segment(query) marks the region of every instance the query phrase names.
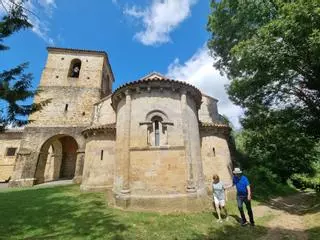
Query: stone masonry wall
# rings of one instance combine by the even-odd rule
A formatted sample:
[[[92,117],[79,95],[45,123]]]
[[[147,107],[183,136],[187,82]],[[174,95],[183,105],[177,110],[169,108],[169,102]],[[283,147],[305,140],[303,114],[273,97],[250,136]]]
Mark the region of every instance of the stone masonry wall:
[[[123,97],[118,104],[117,109],[117,138],[115,188],[116,191],[123,189],[123,185],[127,187],[132,195],[143,195],[178,193],[186,193],[189,180],[194,182],[193,187],[195,191],[201,185],[199,180],[202,176],[202,170],[200,154],[200,141],[196,105],[194,101],[191,97],[184,97],[184,101],[181,100],[181,91],[166,90],[154,87],[152,90],[138,91],[126,91],[126,98]],[[162,118],[162,122],[159,124],[160,138],[160,142],[159,146],[155,146],[154,139],[154,124],[151,120],[153,116],[158,116]],[[188,150],[185,144],[189,144]],[[126,142],[129,137],[130,143]],[[130,155],[126,155],[128,150]]]
[[[12,178],[11,186],[29,186],[34,184],[36,180],[35,176],[39,155],[43,146],[54,142],[55,140],[64,136],[69,136],[75,139],[77,143],[79,149],[85,149],[85,140],[81,133],[84,128],[78,127],[29,127],[31,126],[25,128],[19,151],[17,155],[16,162],[13,173]]]
[[[114,110],[111,105],[111,95],[108,96],[94,105],[94,114],[93,121],[92,125],[100,125],[114,123],[116,122],[116,115]]]
[[[42,110],[31,115],[29,119],[33,121],[29,126],[89,126],[92,120],[93,105],[99,98],[99,89],[82,88],[68,87],[42,87],[43,93],[42,91],[36,100],[40,101],[48,99],[52,99],[50,103]],[[67,110],[66,107],[67,103],[68,105]]]
[[[187,177],[186,165],[184,148],[170,149],[162,148],[164,149],[154,149],[131,151],[130,154],[130,187],[132,194],[140,195],[141,194],[145,195],[162,194],[170,194],[185,193],[187,185],[186,181]]]
[[[12,175],[16,156],[19,149],[21,138],[21,133],[14,134],[17,136],[12,136],[12,134],[8,134],[4,133],[1,134],[0,135],[0,182],[3,181],[8,180]],[[7,156],[7,152],[8,148],[17,148],[14,156]]]
[[[218,100],[215,99],[205,95],[202,95],[202,103],[200,108],[198,112],[199,116],[199,120],[202,122],[215,122],[219,121],[219,116],[218,112],[217,105]]]
[[[34,102],[39,102],[44,100],[51,99],[51,102],[40,111],[36,112],[28,118],[33,121],[27,126],[17,159],[13,180],[11,186],[19,186],[33,185],[37,180],[35,178],[39,154],[41,157],[41,163],[45,164],[48,153],[42,153],[41,149],[44,144],[54,140],[65,136],[69,136],[76,140],[78,147],[77,153],[70,154],[65,154],[65,159],[62,159],[63,170],[62,175],[69,177],[76,173],[76,177],[77,181],[81,181],[83,165],[83,157],[85,146],[84,138],[81,134],[82,130],[91,124],[93,115],[93,105],[100,99],[103,94],[110,94],[102,89],[103,84],[110,92],[110,86],[113,79],[112,73],[105,53],[101,52],[54,48],[48,48],[48,56],[45,68],[43,70],[39,87],[40,93],[35,97]],[[72,63],[74,59],[81,60],[81,65],[80,72],[78,77],[70,77]],[[109,83],[102,80],[110,79]],[[43,173],[38,171],[40,176]]]
[[[142,92],[138,94],[134,94],[132,98],[131,124],[130,129],[130,148],[140,147],[144,147],[148,146],[147,141],[147,125],[142,125],[139,123],[145,122],[148,114],[153,111],[159,111],[163,113],[168,117],[168,121],[173,123],[167,126],[167,145],[172,146],[183,146],[183,138],[180,99],[180,94],[177,92],[164,91],[162,92],[155,90],[150,91],[152,92]],[[162,119],[165,121],[167,119]]]
[[[113,180],[114,174],[115,140],[115,135],[111,133],[107,133],[104,135],[92,136],[88,138],[85,151],[85,160],[82,180],[81,189],[85,190],[112,189]]]
[[[203,165],[203,169],[205,178],[206,185],[211,191],[212,175],[214,174],[218,174],[221,180],[226,184],[232,183],[232,173],[231,158],[227,138],[226,136],[217,132],[207,131],[203,130],[199,133],[201,133],[201,152]]]
[[[104,55],[98,55],[85,53],[71,52],[49,52],[46,65],[43,71],[39,87],[41,91],[38,96],[35,97],[34,101],[39,102],[47,99],[51,99],[51,102],[41,111],[36,112],[31,115],[29,119],[34,121],[30,126],[87,126],[91,123],[93,114],[93,104],[97,102],[101,97],[103,72],[109,72],[104,69],[106,67]],[[81,67],[78,79],[74,77],[69,77],[71,63],[73,59],[77,59],[81,60]]]

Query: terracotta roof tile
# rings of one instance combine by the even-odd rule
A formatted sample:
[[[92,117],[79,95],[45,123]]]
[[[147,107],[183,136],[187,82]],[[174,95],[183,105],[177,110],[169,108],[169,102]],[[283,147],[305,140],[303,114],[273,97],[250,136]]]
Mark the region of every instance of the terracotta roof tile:
[[[230,128],[230,126],[226,124],[222,123],[206,122],[199,122],[199,126],[202,127],[210,127],[225,128]]]
[[[116,129],[116,123],[108,123],[110,124],[97,125],[93,125],[85,129],[83,132],[85,131],[92,130],[107,129]]]
[[[113,93],[115,93],[119,90],[128,86],[129,86],[142,83],[146,83],[152,81],[165,81],[175,83],[179,83],[187,86],[192,87],[201,93],[199,89],[192,85],[186,82],[182,81],[180,81],[164,77],[152,76],[152,74],[149,74],[144,78],[130,82],[128,82],[118,87]],[[150,76],[150,77],[147,76],[151,75]]]

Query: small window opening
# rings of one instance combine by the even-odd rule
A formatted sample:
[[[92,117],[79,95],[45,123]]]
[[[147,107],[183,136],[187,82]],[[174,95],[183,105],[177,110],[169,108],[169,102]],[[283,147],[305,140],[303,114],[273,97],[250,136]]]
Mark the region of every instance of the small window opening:
[[[81,61],[78,59],[73,59],[71,62],[68,76],[70,77],[77,78],[78,78],[80,73],[81,67]]]
[[[66,104],[65,107],[65,112],[69,111],[68,110],[68,104]]]
[[[151,142],[154,143],[151,145],[156,146],[161,146],[159,145],[163,143],[162,142],[161,138],[163,138],[162,134],[161,133],[161,129],[163,130],[162,122],[162,118],[158,116],[154,116],[151,118],[152,124],[152,132],[149,133],[151,134],[150,136],[152,140]]]
[[[160,144],[160,137],[159,126],[159,122],[157,119],[155,122],[155,146],[159,146]]]
[[[15,155],[17,148],[14,148],[11,147],[7,148],[7,151],[6,156],[15,156]]]
[[[216,155],[215,148],[213,147],[212,149],[213,153],[214,158]]]
[[[103,160],[103,155],[104,151],[102,149],[101,151],[100,160]]]

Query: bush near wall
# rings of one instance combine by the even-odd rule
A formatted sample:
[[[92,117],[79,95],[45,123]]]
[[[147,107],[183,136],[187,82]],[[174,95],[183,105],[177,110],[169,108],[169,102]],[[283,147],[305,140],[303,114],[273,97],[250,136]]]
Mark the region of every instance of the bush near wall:
[[[272,197],[280,195],[286,195],[295,192],[296,190],[287,184],[282,183],[280,179],[277,175],[267,168],[262,166],[256,166],[251,168],[244,171],[244,175],[248,177],[252,191],[253,197],[254,199],[263,201],[267,200]]]
[[[315,190],[318,192],[320,192],[320,174],[317,175],[313,177],[308,176],[304,174],[296,174],[291,177],[292,183],[295,187],[304,190],[302,189],[310,188]]]

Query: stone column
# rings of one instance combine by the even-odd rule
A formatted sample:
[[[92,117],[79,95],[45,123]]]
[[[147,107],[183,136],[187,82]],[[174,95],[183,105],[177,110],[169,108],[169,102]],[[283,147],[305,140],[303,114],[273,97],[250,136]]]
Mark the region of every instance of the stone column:
[[[193,170],[193,169],[190,140],[189,133],[188,119],[187,108],[187,93],[185,89],[184,88],[181,92],[181,101],[182,121],[182,125],[183,135],[185,150],[185,154],[187,166],[187,172],[188,176],[187,183],[187,187],[186,191],[189,192],[194,192],[196,191],[195,186]]]
[[[85,150],[83,149],[79,149],[77,152],[76,163],[75,172],[73,180],[74,183],[79,184],[82,182],[83,166],[84,166]]]
[[[60,172],[62,161],[62,154],[52,154],[53,162],[54,163],[53,170],[53,180],[58,180],[60,176]]]
[[[39,155],[35,172],[36,184],[44,183],[45,181],[45,170],[47,162],[48,156],[48,152],[40,152]]]
[[[126,109],[125,110],[125,118],[123,124],[123,134],[122,160],[122,164],[121,164],[123,176],[123,183],[122,188],[120,192],[123,194],[127,194],[130,193],[130,182],[129,178],[130,164],[130,141],[131,111],[131,94],[130,90],[126,90],[125,93],[126,97],[126,101],[125,105]]]

